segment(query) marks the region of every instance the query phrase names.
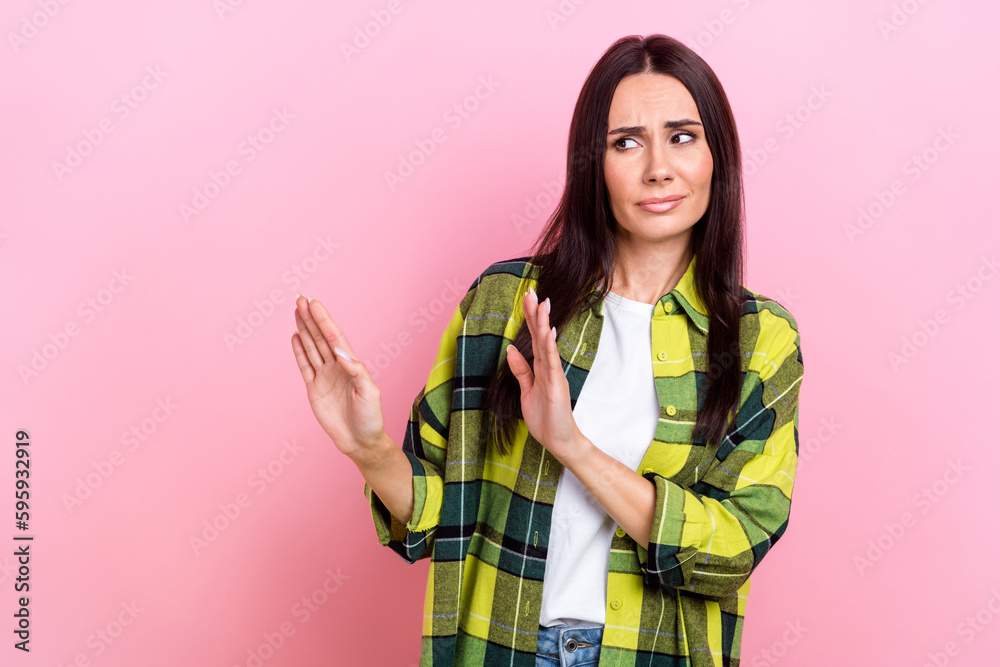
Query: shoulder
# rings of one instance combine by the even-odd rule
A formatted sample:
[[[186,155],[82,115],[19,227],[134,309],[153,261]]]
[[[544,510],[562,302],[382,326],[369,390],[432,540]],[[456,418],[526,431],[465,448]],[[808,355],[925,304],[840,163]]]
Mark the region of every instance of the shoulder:
[[[801,364],[801,344],[797,320],[786,307],[774,299],[743,287],[744,298],[740,323],[740,347],[753,353],[748,361],[751,369],[760,370],[767,376],[766,366],[776,369],[784,360],[789,359]]]
[[[774,299],[741,286],[743,293],[742,319],[756,320],[764,324],[772,323],[782,325],[775,320],[780,320],[794,331],[798,332],[798,325],[796,319],[786,307]]]
[[[538,266],[532,263],[530,255],[497,261],[491,264],[477,277],[474,286],[478,286],[479,283],[486,282],[490,284],[503,285],[520,282],[525,279],[534,279],[537,274]]]
[[[475,279],[470,287],[470,293],[475,292],[475,300],[479,306],[494,306],[498,304],[510,304],[517,300],[517,295],[527,290],[529,285],[537,284],[538,266],[531,263],[531,256],[522,256],[494,262],[485,268]]]

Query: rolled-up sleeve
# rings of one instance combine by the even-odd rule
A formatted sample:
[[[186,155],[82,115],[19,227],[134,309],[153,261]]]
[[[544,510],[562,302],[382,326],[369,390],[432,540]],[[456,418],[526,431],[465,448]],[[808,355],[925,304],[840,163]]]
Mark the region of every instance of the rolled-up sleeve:
[[[430,556],[440,518],[444,492],[444,476],[450,420],[453,404],[454,376],[457,345],[475,290],[475,282],[454,311],[442,337],[429,378],[412,403],[402,445],[402,449],[411,463],[414,501],[413,513],[409,521],[403,523],[391,514],[366,481],[363,492],[369,502],[376,531],[380,544],[391,548],[410,564]]]
[[[777,315],[768,310],[759,312],[760,329],[744,379],[740,405],[730,430],[696,482],[687,488],[653,471],[644,474],[656,487],[654,518],[648,547],[635,545],[646,583],[712,597],[724,597],[738,590],[787,528],[798,453],[798,399],[803,373],[802,357],[796,321],[780,307]]]

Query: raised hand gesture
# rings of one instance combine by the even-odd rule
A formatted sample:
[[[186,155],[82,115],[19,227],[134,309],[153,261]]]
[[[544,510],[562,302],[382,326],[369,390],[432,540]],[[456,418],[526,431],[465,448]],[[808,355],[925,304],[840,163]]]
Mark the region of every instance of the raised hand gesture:
[[[522,414],[529,431],[556,459],[565,464],[568,459],[582,452],[581,440],[583,436],[574,419],[571,408],[569,387],[556,346],[555,329],[549,326],[550,300],[539,305],[535,291],[531,288],[523,300],[526,324],[531,334],[533,357],[533,368],[528,365],[527,361],[512,344],[507,347],[507,361],[520,386]]]
[[[299,295],[296,301],[295,319],[298,332],[292,335],[291,343],[306,389],[311,408],[319,423],[340,451],[352,458],[383,447],[387,442],[385,434],[380,392],[365,365],[355,357],[352,349],[345,336],[319,301]]]

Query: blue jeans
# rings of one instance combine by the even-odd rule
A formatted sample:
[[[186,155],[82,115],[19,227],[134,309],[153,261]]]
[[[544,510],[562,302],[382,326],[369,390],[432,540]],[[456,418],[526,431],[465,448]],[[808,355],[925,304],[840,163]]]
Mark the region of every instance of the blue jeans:
[[[603,625],[588,624],[577,626],[555,626],[551,627],[539,626],[538,644],[535,667],[556,667],[585,666],[592,667],[598,663],[604,627]]]

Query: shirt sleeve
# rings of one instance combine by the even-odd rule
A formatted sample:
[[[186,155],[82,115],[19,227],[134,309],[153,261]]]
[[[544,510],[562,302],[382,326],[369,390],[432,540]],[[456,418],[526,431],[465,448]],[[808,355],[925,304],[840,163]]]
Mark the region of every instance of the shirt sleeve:
[[[682,486],[654,471],[643,475],[656,486],[655,512],[648,549],[637,543],[637,552],[646,583],[715,598],[731,595],[739,589],[787,527],[798,452],[798,399],[803,370],[799,336],[794,318],[779,306],[773,310],[763,309],[758,313],[759,331],[742,387],[741,402],[732,430],[691,487]]]
[[[453,401],[454,377],[458,338],[462,334],[467,314],[476,291],[478,279],[457,306],[444,332],[426,385],[421,389],[412,403],[402,445],[402,449],[412,465],[414,504],[412,517],[404,524],[391,514],[366,481],[364,485],[364,493],[369,502],[376,531],[380,544],[391,548],[410,564],[430,556],[440,518],[444,487],[444,471]]]

